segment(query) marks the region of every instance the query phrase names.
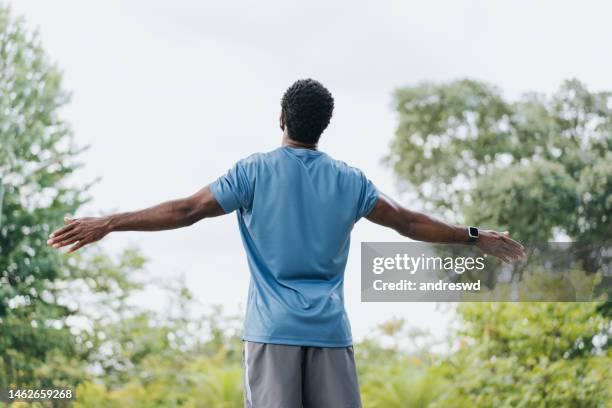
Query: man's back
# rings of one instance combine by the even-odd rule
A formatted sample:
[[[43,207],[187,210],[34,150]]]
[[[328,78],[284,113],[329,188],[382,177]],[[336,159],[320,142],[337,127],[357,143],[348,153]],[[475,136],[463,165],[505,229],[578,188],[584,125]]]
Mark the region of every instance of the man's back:
[[[350,242],[350,233],[355,222],[368,213],[376,202],[378,194],[375,188],[360,171],[334,159],[317,150],[284,146],[266,154],[255,154],[239,162],[226,174],[211,185],[213,195],[226,212],[237,210],[240,231],[247,254],[251,277],[244,334],[244,340],[267,343],[334,347],[347,346],[352,343],[349,323],[343,307],[343,279]]]

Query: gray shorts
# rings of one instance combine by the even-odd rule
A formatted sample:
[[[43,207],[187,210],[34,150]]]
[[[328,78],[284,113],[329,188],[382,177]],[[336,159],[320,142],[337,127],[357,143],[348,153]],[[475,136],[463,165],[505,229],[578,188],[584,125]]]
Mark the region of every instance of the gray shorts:
[[[269,344],[244,341],[243,357],[244,373],[244,408],[361,408],[361,404],[353,348],[349,347],[313,347]]]

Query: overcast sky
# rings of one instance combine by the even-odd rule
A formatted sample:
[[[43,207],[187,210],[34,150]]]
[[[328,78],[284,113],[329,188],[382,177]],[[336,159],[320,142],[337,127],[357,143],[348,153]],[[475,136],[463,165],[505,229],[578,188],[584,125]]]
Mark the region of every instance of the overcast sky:
[[[87,163],[76,179],[83,182],[102,176],[93,190],[93,201],[80,215],[96,215],[102,211],[138,209],[168,199],[191,194],[227,170],[235,161],[256,151],[269,151],[280,143],[278,124],[279,100],[284,90],[297,78],[312,77],[324,82],[336,98],[336,113],[320,144],[322,150],[365,171],[381,190],[396,195],[392,173],[380,163],[393,136],[396,119],[391,109],[391,94],[396,87],[424,80],[444,81],[468,76],[498,84],[509,98],[530,90],[552,92],[564,78],[577,77],[594,90],[612,89],[612,23],[612,3],[604,1],[384,1],[213,1],[191,0],[155,1],[148,0],[83,2],[63,0],[9,0],[14,11],[25,16],[29,26],[39,28],[45,49],[65,72],[65,87],[74,94],[64,116],[73,126],[78,144],[92,146],[81,158]],[[234,214],[200,223],[188,229],[159,233],[127,233],[111,235],[103,245],[115,253],[127,245],[137,245],[150,260],[149,273],[168,279],[182,275],[201,302],[220,304],[235,312],[247,297],[248,273]],[[362,221],[356,226],[346,276],[345,298],[357,340],[378,323],[394,316],[405,316],[411,324],[441,334],[451,318],[432,304],[382,304],[360,303],[359,246],[360,241],[397,241],[398,235]],[[151,293],[140,301],[152,306],[160,301]]]

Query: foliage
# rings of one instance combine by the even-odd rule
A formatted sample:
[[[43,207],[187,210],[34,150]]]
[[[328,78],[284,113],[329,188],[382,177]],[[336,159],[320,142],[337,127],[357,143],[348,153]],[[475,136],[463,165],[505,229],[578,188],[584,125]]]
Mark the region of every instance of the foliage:
[[[37,35],[27,33],[21,20],[12,18],[7,8],[0,7],[0,386],[41,387],[77,386],[76,408],[150,407],[242,407],[241,354],[238,319],[226,316],[218,307],[205,313],[183,283],[164,284],[169,302],[162,310],[152,311],[133,305],[133,295],[156,285],[141,278],[146,263],[136,250],[128,249],[115,258],[94,250],[68,258],[46,248],[47,234],[86,201],[87,187],[73,187],[67,182],[79,164],[70,129],[58,114],[69,97],[61,88],[61,72],[46,58]],[[427,205],[472,223],[508,230],[521,239],[546,240],[565,234],[578,241],[597,242],[608,238],[612,201],[612,105],[610,92],[590,93],[579,81],[566,81],[552,97],[530,94],[515,102],[507,102],[496,87],[479,82],[463,80],[441,85],[426,83],[396,91],[399,125],[388,159],[401,182],[416,191]],[[381,325],[373,334],[355,346],[364,407],[604,407],[612,400],[610,303],[466,303],[457,308],[460,330],[451,337],[446,353],[433,351],[438,345],[425,333],[407,329],[404,320],[395,319]],[[585,263],[575,276],[592,272]],[[599,277],[592,274],[585,282],[593,285]]]
[[[74,408],[96,408],[100,407],[121,408],[126,406],[135,407],[183,407],[187,408],[206,407],[242,407],[242,371],[239,363],[231,363],[226,360],[225,355],[221,354],[213,358],[201,356],[192,360],[186,360],[186,364],[176,366],[166,363],[157,365],[156,375],[146,382],[132,380],[120,387],[110,391],[104,383],[90,382],[85,382],[77,388],[78,399]]]
[[[78,167],[73,158],[77,154],[68,125],[59,118],[58,111],[68,101],[68,96],[61,88],[61,76],[59,70],[49,62],[41,47],[38,36],[27,33],[21,20],[11,19],[7,9],[0,5],[0,182],[3,192],[0,217],[0,386],[14,384],[51,386],[73,383],[81,374],[74,367],[79,357],[75,340],[69,331],[66,320],[73,312],[68,306],[58,301],[58,283],[70,278],[70,269],[58,255],[46,247],[46,240],[51,228],[61,223],[63,215],[72,211],[84,202],[83,189],[70,188],[66,182],[67,177]]]
[[[241,341],[237,334],[236,319],[228,319],[229,325],[220,325],[219,318],[223,315],[221,310],[215,308],[209,315],[195,316],[188,311],[193,304],[189,292],[184,289],[175,293],[172,309],[178,312],[176,318],[169,317],[171,313],[156,314],[151,312],[142,312],[131,318],[124,318],[107,328],[105,337],[108,354],[99,359],[99,363],[105,366],[104,374],[95,379],[82,383],[76,391],[78,397],[75,407],[144,407],[240,407],[242,403]]]
[[[484,303],[465,303],[458,308],[464,324],[461,333],[461,347],[435,369],[450,382],[433,406],[526,407],[605,407],[612,397],[612,380],[609,369],[612,364],[612,353],[601,346],[602,328],[607,335],[612,334],[612,328],[609,321],[595,311],[596,303]]]
[[[506,101],[496,87],[478,81],[461,80],[443,84],[425,83],[396,91],[395,100],[400,122],[388,159],[404,188],[414,190],[427,205],[466,223],[507,231],[525,243],[540,243],[563,237],[605,248],[609,237],[612,208],[612,175],[610,164],[612,141],[612,92],[591,93],[577,80],[565,81],[552,97],[530,94],[515,102]],[[462,324],[457,351],[429,368],[447,381],[446,385],[429,406],[452,407],[604,407],[612,398],[612,383],[610,378],[612,326],[608,303],[466,303],[457,308]],[[583,290],[610,277],[601,277],[601,250],[585,252],[572,277],[578,279],[576,287]],[[527,271],[523,285],[538,284],[553,285],[553,281]],[[586,273],[599,273],[591,279]]]
[[[399,114],[399,125],[387,159],[405,188],[413,188],[429,208],[444,210],[444,215],[459,218],[468,223],[509,231],[514,236],[525,242],[544,242],[565,233],[576,241],[599,242],[608,240],[612,210],[612,173],[610,165],[612,156],[612,92],[589,92],[580,81],[566,80],[552,97],[529,93],[513,103],[505,100],[497,87],[478,81],[461,80],[443,84],[425,83],[397,90],[395,97],[395,105]]]
[[[439,394],[445,384],[443,378],[436,375],[430,368],[438,358],[430,349],[436,344],[429,333],[407,328],[405,320],[396,318],[379,325],[365,340],[355,346],[357,365],[363,405],[367,407],[377,408],[424,407],[429,406]],[[410,353],[405,352],[407,347],[411,349]],[[410,344],[405,343],[406,338],[410,340]]]
[[[15,385],[22,387],[72,387],[89,376],[87,367],[99,353],[95,339],[103,329],[87,324],[110,318],[108,304],[116,303],[122,304],[138,285],[126,277],[143,267],[143,259],[135,251],[127,250],[116,261],[101,253],[90,253],[83,256],[68,258],[49,248],[46,243],[50,231],[63,223],[64,215],[71,214],[86,201],[87,187],[74,187],[69,184],[69,178],[79,166],[76,160],[80,150],[75,147],[70,127],[61,119],[59,112],[69,99],[61,86],[61,73],[44,53],[37,34],[28,33],[22,20],[12,18],[8,9],[0,5],[0,185],[2,191],[0,205],[0,387]],[[84,298],[96,304],[86,305]]]

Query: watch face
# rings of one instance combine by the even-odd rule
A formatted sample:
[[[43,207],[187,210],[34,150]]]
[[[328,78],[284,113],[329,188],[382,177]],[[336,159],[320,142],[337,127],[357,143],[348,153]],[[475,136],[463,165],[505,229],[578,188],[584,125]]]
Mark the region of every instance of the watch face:
[[[478,228],[474,227],[469,227],[469,236],[473,238],[477,238],[479,235],[479,233]]]

